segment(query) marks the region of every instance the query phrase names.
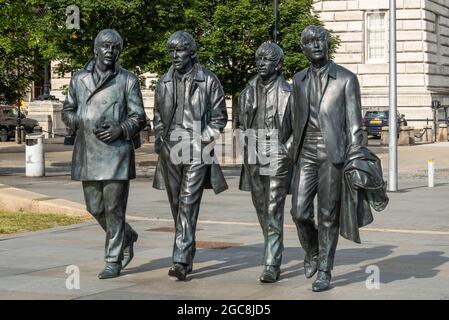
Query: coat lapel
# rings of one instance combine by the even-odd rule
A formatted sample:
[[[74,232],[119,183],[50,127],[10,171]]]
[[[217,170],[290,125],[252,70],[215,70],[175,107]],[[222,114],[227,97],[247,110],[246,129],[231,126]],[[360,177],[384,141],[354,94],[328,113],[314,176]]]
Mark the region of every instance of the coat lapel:
[[[278,82],[278,107],[277,105],[278,112],[282,117],[280,118],[281,124],[282,125],[283,123],[283,115],[285,115],[285,111],[291,94],[291,90],[285,85],[284,81],[285,81],[283,77],[279,77]]]
[[[86,74],[81,80],[86,88],[88,92],[88,96],[86,101],[88,101],[96,88],[93,78],[92,73],[90,72]]]
[[[303,115],[302,120],[305,126],[305,123],[309,116],[310,108],[309,101],[309,89],[310,83],[309,70],[310,66],[304,70],[304,73],[301,78],[302,86],[300,87],[303,91],[301,95],[304,99],[306,101],[299,101],[299,108],[304,110],[303,111],[299,113]]]
[[[90,100],[94,94],[101,90],[104,85],[108,83],[117,76],[120,70],[120,67],[118,63],[115,66],[115,67],[114,71],[103,80],[96,85],[93,78],[93,74],[95,66],[95,60],[91,59],[93,60],[89,61],[85,68],[88,73],[83,79],[82,77],[82,81],[86,87],[89,92],[89,94],[86,100],[87,103]]]
[[[169,109],[166,114],[169,115],[170,119],[166,119],[167,123],[171,121],[172,115],[174,111],[175,105],[174,89],[173,82],[173,74],[174,70],[172,66],[163,79],[165,91],[166,92],[162,95],[167,98],[164,99],[166,102],[168,99],[169,103]]]
[[[252,93],[248,96],[251,97],[252,95],[253,101],[252,105],[249,106],[248,115],[248,123],[247,128],[252,128],[252,125],[254,121],[255,117],[257,113],[258,102],[257,97],[257,92],[256,88],[258,76],[254,77],[251,81],[250,79],[249,85],[251,86]]]
[[[193,97],[195,90],[201,90],[205,91],[204,85],[205,81],[205,75],[203,69],[197,64],[195,64],[191,80],[190,81],[186,81],[186,88],[185,92],[190,94],[189,95],[185,101],[189,101],[190,103],[190,98]],[[199,118],[202,119],[205,112],[204,105],[205,107],[204,103],[200,103],[200,113]],[[200,91],[199,94],[199,98],[203,100],[203,98]],[[195,106],[190,106],[193,107]]]
[[[308,111],[310,98],[309,95],[310,94],[309,89],[310,84],[309,69],[310,67],[306,69],[303,80],[304,86],[303,86],[305,91],[304,92],[304,96],[306,101],[305,106],[307,106],[307,109]]]

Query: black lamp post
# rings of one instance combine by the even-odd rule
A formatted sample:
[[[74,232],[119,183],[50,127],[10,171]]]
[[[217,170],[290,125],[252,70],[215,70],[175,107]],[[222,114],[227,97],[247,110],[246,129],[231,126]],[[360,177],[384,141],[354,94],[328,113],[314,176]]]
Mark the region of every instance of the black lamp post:
[[[55,100],[56,98],[50,94],[50,80],[48,75],[49,73],[49,68],[50,62],[45,59],[44,66],[44,79],[43,90],[42,94],[38,97],[38,100]],[[41,19],[45,14],[45,9],[41,7],[37,7],[36,13]],[[47,46],[48,44],[48,32],[46,32],[45,35],[45,42]]]
[[[50,92],[50,87],[49,70],[49,64],[51,64],[47,61],[45,61],[44,68],[44,77],[43,92],[38,98],[38,100],[54,100],[56,99],[55,96],[51,95]],[[47,40],[46,43],[48,43]]]
[[[274,15],[275,19],[274,24],[273,36],[273,40],[276,44],[277,42],[277,33],[278,15],[278,0],[274,0]]]

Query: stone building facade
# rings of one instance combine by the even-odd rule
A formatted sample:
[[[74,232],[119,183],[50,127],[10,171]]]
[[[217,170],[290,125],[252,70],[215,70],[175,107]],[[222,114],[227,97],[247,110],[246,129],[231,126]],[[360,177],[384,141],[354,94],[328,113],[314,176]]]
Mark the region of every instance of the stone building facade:
[[[449,0],[397,0],[397,56],[398,112],[405,114],[407,119],[420,121],[409,121],[409,125],[421,128],[426,124],[426,118],[433,122],[433,113],[430,107],[432,100],[439,100],[443,106],[449,106]],[[389,0],[344,0],[334,1],[320,0],[314,2],[314,9],[327,28],[339,36],[341,43],[334,57],[335,62],[340,63],[358,75],[361,87],[363,109],[375,108],[387,109],[389,105],[388,97],[389,87]],[[444,120],[444,111],[440,109],[439,118]]]

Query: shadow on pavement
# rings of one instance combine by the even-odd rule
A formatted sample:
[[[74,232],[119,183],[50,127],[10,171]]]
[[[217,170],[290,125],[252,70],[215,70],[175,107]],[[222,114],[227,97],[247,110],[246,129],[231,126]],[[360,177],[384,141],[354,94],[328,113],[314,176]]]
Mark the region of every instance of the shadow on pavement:
[[[231,272],[260,266],[260,271],[262,271],[261,261],[263,253],[263,244],[250,245],[234,247],[226,249],[201,249],[197,251],[193,267],[193,272],[189,275],[188,279],[198,279],[216,276]],[[335,265],[349,265],[358,264],[367,260],[380,259],[393,253],[394,246],[385,245],[371,248],[349,249],[345,249],[337,250],[336,256]],[[291,278],[304,274],[303,267],[304,251],[299,247],[288,247],[284,249],[283,256],[283,263],[281,278]],[[164,268],[168,269],[172,264],[171,257],[167,257],[150,261],[150,262],[134,268],[125,269],[123,274],[131,274],[149,271]],[[194,267],[198,263],[210,262],[208,261],[215,261],[212,265],[201,267]],[[258,270],[255,279],[260,274]],[[290,265],[287,268],[283,266]]]
[[[387,283],[414,278],[418,279],[435,277],[439,272],[438,267],[448,262],[449,258],[442,255],[445,253],[441,251],[428,251],[426,252],[422,252],[416,255],[404,255],[390,258],[367,265],[361,267],[357,270],[340,276],[334,277],[333,282],[333,287],[342,287],[355,282],[365,282],[372,272],[366,274],[367,267],[373,265],[379,267],[379,279],[380,283]]]

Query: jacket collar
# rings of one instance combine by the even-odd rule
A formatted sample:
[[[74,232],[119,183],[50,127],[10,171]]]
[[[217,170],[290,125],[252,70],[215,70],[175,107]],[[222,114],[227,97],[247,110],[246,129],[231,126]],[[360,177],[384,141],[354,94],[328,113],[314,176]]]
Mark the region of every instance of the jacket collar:
[[[192,76],[193,80],[201,82],[205,81],[205,76],[203,68],[197,63],[195,63],[193,72]],[[165,82],[169,82],[173,81],[174,74],[175,70],[174,70],[173,66],[171,66],[168,72],[164,75],[163,80]]]
[[[337,77],[337,65],[331,60],[329,60],[328,73],[329,77],[336,79]],[[303,82],[308,76],[308,72],[307,72],[310,67],[309,67],[304,70],[303,69],[303,73],[301,79]]]
[[[116,76],[120,69],[121,68],[118,62],[115,65],[114,71],[101,82],[96,84],[95,83],[93,79],[93,73],[95,69],[95,59],[91,59],[85,66],[84,68],[87,72],[87,73],[81,80],[84,84],[89,92],[86,102],[90,100],[95,93],[99,91],[102,87],[114,77]]]
[[[282,74],[278,76],[275,81],[276,81],[281,90],[286,91],[291,91],[291,89],[288,85],[288,84],[285,80],[283,75]],[[251,79],[248,83],[250,86],[255,88],[260,78],[260,75],[257,75]]]
[[[95,69],[95,58],[93,58],[89,60],[84,67],[84,69],[90,73],[93,73]],[[120,68],[120,66],[119,62],[116,62],[114,66],[114,70],[111,75],[116,75]]]

